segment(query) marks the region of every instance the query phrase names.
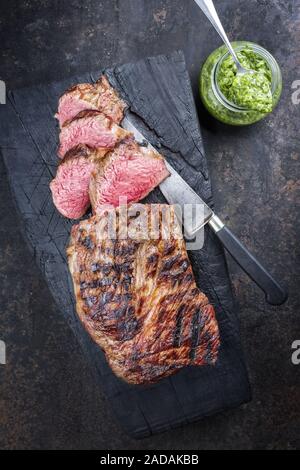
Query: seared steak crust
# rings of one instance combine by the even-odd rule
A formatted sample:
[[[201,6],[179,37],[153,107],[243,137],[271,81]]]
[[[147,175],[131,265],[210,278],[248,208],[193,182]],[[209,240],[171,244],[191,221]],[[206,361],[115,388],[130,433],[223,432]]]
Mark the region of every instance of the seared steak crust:
[[[60,127],[62,127],[66,121],[73,119],[78,113],[84,110],[98,110],[105,114],[117,124],[121,122],[126,104],[119,97],[117,93],[110,85],[106,77],[104,75],[95,83],[86,83],[78,84],[68,89],[61,97],[59,101],[58,112],[55,116],[59,121]]]
[[[138,225],[131,229],[131,239],[107,238],[107,221],[105,217],[95,216],[73,227],[70,244],[67,250],[68,260],[73,279],[77,306],[77,312],[83,324],[94,340],[104,351],[111,367],[115,373],[129,383],[138,384],[152,383],[162,378],[173,374],[184,366],[192,365],[197,366],[216,363],[219,346],[219,332],[213,306],[209,304],[207,297],[197,288],[173,207],[165,205],[154,205],[154,209],[159,215],[159,226],[155,225],[149,213],[153,206],[145,205],[149,230],[156,234],[156,239],[148,239]],[[164,212],[169,210],[169,232],[162,221]],[[116,210],[117,222],[121,217],[121,209]],[[128,227],[136,220],[133,216],[128,223]]]

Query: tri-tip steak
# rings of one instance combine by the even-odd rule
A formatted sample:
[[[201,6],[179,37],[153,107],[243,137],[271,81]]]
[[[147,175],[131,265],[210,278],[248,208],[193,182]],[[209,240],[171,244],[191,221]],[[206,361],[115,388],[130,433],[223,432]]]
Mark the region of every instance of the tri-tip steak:
[[[97,215],[73,227],[69,246],[67,250],[69,267],[72,274],[78,315],[81,321],[95,342],[102,348],[111,367],[117,376],[132,384],[142,384],[153,383],[178,371],[185,366],[197,366],[212,365],[216,362],[220,343],[218,326],[213,307],[196,285],[179,224],[173,206],[163,205],[142,205],[146,215],[146,224],[140,223],[138,214],[129,214],[127,225],[130,235],[125,239],[110,235],[108,217]],[[116,234],[121,229],[118,221],[123,220],[121,213],[124,207],[105,213],[116,218]],[[149,236],[154,230],[155,236]]]
[[[61,128],[65,122],[71,120],[80,112],[84,110],[96,110],[100,111],[113,120],[116,124],[120,123],[123,117],[123,113],[126,106],[125,102],[120,99],[116,91],[112,88],[107,79],[103,74],[96,83],[84,83],[78,84],[70,88],[63,94],[59,100],[58,112],[55,116],[58,120]]]
[[[84,144],[98,149],[103,155],[114,148],[116,144],[132,135],[132,134],[116,124],[102,112],[94,110],[85,110],[76,115],[72,120],[65,122],[61,130],[59,138],[60,143],[58,151],[58,154],[60,158],[64,157],[68,150],[80,144]]]
[[[138,144],[135,140],[130,139],[120,144],[111,152],[106,155],[104,159],[99,160],[96,168],[92,172],[89,191],[93,212],[101,214],[107,206],[117,207],[120,202],[120,198],[123,198],[123,203],[129,203],[136,202],[142,199],[147,195],[169,175],[164,159],[161,155],[154,151]]]
[[[129,203],[136,202],[143,198],[159,184],[168,174],[164,160],[159,154],[140,146],[131,139],[120,144],[104,158],[102,149],[92,148],[85,145],[79,145],[69,150],[58,166],[56,176],[50,184],[54,204],[59,212],[66,217],[73,219],[77,219],[83,216],[90,205],[90,197],[92,202],[92,206],[95,213],[101,213],[106,206],[118,206],[122,196],[123,205],[126,200]]]
[[[90,205],[89,191],[89,187],[92,171],[96,168],[98,160],[102,157],[102,152],[84,145],[78,145],[67,152],[64,158],[59,164],[55,178],[50,182],[50,187],[54,204],[59,212],[64,216],[71,219],[77,219],[83,216]]]

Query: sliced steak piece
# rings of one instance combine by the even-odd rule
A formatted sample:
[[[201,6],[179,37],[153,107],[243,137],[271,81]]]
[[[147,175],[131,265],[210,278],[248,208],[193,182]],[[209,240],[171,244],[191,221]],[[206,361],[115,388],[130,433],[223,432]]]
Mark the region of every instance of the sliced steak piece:
[[[126,197],[128,204],[141,200],[148,194],[163,180],[169,175],[163,157],[151,150],[138,144],[133,140],[129,140],[120,144],[101,161],[92,175],[90,185],[90,197],[92,206],[94,213],[101,213],[106,206],[118,207],[120,197]]]
[[[54,204],[59,212],[66,217],[72,219],[77,219],[83,216],[90,205],[89,193],[88,193],[91,174],[95,167],[97,160],[101,157],[102,153],[83,145],[79,145],[69,151],[59,165],[56,176],[50,183],[50,187],[52,194]]]
[[[67,151],[79,144],[85,144],[91,147],[96,147],[100,150],[102,150],[103,155],[115,147],[116,144],[126,138],[132,135],[131,133],[123,129],[116,124],[102,113],[98,111],[82,111],[72,120],[65,123],[60,132],[60,144],[58,152],[59,157],[63,158]]]
[[[75,85],[66,91],[61,97],[59,101],[58,112],[55,116],[58,120],[61,128],[66,121],[73,119],[79,112],[85,110],[98,110],[102,112],[112,119],[117,125],[121,122],[126,105],[124,101],[120,99],[117,93],[110,85],[106,77],[104,75],[95,83],[84,83]]]
[[[216,362],[220,343],[218,326],[213,307],[196,285],[179,226],[173,206],[165,205],[137,205],[143,207],[146,218],[146,226],[151,234],[154,229],[156,236],[149,239],[146,231],[139,228],[138,217],[131,214],[126,218],[131,237],[126,239],[112,238],[109,233],[106,216],[95,216],[88,220],[82,221],[72,229],[70,244],[67,250],[68,261],[73,280],[78,316],[93,339],[104,351],[107,359],[115,374],[129,383],[136,384],[153,383],[176,372],[183,367],[191,365],[195,366],[212,365]],[[121,208],[107,212],[116,216],[116,226],[121,221]]]

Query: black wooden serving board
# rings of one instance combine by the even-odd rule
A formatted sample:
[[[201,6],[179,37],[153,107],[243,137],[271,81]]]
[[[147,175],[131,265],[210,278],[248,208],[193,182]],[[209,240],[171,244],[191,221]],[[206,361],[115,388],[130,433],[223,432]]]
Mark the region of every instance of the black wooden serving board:
[[[95,80],[99,73],[90,73],[64,81],[15,91],[9,94],[7,105],[1,107],[0,146],[7,168],[13,195],[20,213],[25,234],[37,262],[62,313],[73,330],[89,363],[93,369],[120,423],[131,436],[141,438],[244,403],[250,399],[250,389],[239,338],[238,322],[223,250],[214,235],[207,229],[205,235],[205,244],[202,250],[189,252],[198,285],[207,295],[215,307],[221,334],[221,348],[217,364],[212,366],[186,368],[172,377],[150,386],[131,386],[118,379],[111,371],[101,350],[92,341],[81,325],[76,315],[71,281],[66,262],[65,248],[67,244],[72,223],[58,214],[52,203],[49,187],[50,180],[55,175],[57,163],[58,125],[53,116],[57,108],[58,99],[65,89],[74,83]],[[110,80],[129,104],[132,117],[141,130],[160,150],[189,183],[208,203],[212,204],[211,187],[192,92],[183,54],[176,52],[168,56],[159,56],[120,66],[106,71]],[[164,202],[163,194],[157,189],[147,198],[147,202]]]

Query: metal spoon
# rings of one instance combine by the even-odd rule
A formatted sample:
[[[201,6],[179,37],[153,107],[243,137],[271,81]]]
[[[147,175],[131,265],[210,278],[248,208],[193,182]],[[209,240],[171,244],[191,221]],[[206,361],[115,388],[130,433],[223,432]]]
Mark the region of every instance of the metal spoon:
[[[198,6],[199,6],[210,21],[216,30],[227,47],[229,51],[232,56],[237,68],[237,74],[255,73],[255,71],[248,69],[244,68],[241,64],[224,30],[217,13],[212,0],[195,0]]]

